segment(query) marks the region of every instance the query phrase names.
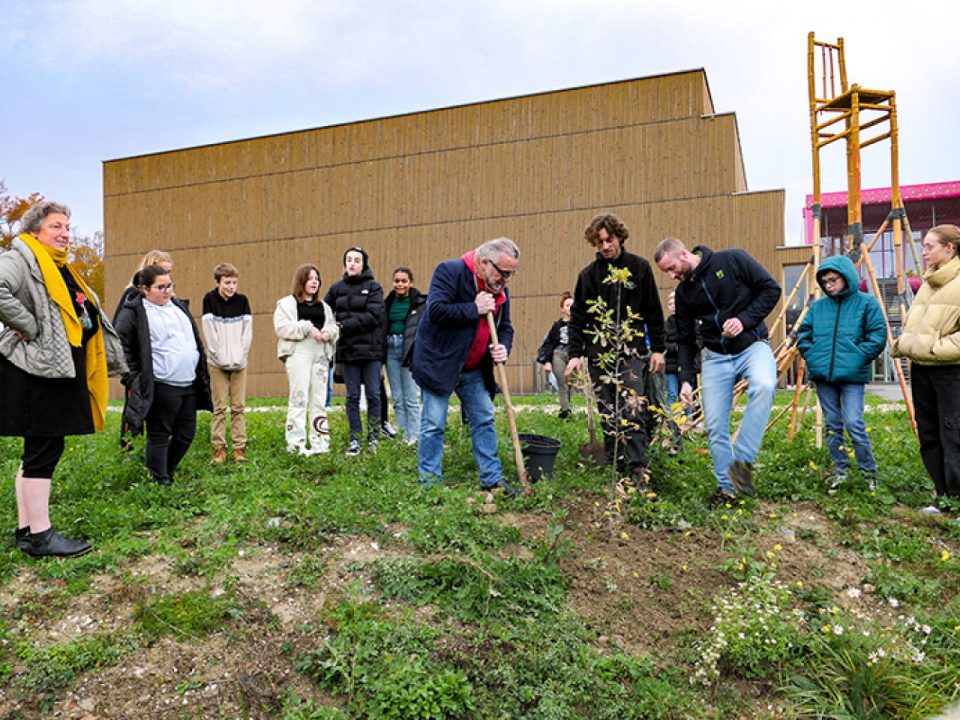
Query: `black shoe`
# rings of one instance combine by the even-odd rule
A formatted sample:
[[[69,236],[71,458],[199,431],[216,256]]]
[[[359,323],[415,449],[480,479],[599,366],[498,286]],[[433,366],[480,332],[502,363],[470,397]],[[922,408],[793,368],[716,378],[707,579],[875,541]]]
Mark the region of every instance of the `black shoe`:
[[[827,489],[827,493],[831,495],[835,494],[839,489],[846,481],[846,476],[844,475],[836,474],[832,479]]]
[[[736,504],[737,500],[736,495],[731,494],[719,488],[717,488],[713,494],[707,499],[707,503],[710,508],[714,509],[728,505],[732,506]]]
[[[396,428],[388,421],[384,421],[382,425],[382,432],[388,439],[392,440],[396,439],[398,433]]]
[[[27,552],[30,544],[29,535],[30,537],[30,531],[29,526],[21,528],[17,528],[15,532],[15,546],[22,551]]]
[[[728,476],[738,494],[751,496],[755,494],[752,478],[753,467],[752,464],[739,460],[735,460],[728,469]]]
[[[49,556],[62,557],[73,557],[85,554],[92,549],[91,543],[84,540],[73,540],[65,538],[51,528],[40,533],[31,533],[29,537],[29,545],[26,552],[33,557],[45,557]]]
[[[498,489],[502,490],[503,495],[508,496],[513,496],[517,494],[517,490],[503,479],[502,479],[493,485],[485,487],[481,485],[481,490],[485,492],[492,492]]]
[[[158,477],[154,477],[154,482],[159,485],[163,487],[167,487],[173,484],[173,477],[162,478]]]
[[[568,409],[566,410],[562,410],[558,413],[558,417],[561,419],[565,419],[569,417],[571,415],[571,411]]]

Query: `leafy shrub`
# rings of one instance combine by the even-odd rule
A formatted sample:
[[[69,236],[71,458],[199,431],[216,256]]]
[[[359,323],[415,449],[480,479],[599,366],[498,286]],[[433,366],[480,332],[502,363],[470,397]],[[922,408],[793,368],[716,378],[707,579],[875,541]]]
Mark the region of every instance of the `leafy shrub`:
[[[878,595],[887,600],[895,600],[921,604],[931,602],[941,595],[941,580],[933,578],[922,578],[901,567],[894,567],[888,564],[883,564],[874,567],[864,580],[874,585]]]

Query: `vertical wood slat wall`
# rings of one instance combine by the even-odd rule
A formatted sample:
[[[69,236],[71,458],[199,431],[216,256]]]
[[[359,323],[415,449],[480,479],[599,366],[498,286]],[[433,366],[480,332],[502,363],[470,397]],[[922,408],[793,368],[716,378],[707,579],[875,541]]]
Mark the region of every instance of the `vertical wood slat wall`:
[[[522,247],[521,272],[511,284],[516,338],[510,370],[512,384],[530,386],[530,360],[558,310],[559,293],[574,286],[577,272],[594,257],[582,236],[582,228],[594,213],[612,209],[632,228],[628,248],[650,258],[654,245],[667,234],[716,247],[741,246],[773,270],[776,246],[783,243],[783,191],[747,193],[735,116],[715,113],[704,71],[698,70],[272,136],[106,162],[104,168],[107,303],[114,302],[145,251],[158,246],[173,253],[178,295],[191,299],[193,313],[200,314],[200,298],[212,285],[212,267],[223,260],[241,268],[240,290],[250,297],[256,322],[247,389],[251,396],[286,394],[286,378],[276,356],[271,314],[277,299],[288,292],[292,273],[304,261],[320,265],[325,288],[342,274],[342,251],[354,244],[369,250],[372,268],[388,292],[391,269],[400,264],[413,267],[417,286],[426,290],[433,266],[495,237],[507,234]],[[671,280],[657,271],[657,281],[665,292]]]

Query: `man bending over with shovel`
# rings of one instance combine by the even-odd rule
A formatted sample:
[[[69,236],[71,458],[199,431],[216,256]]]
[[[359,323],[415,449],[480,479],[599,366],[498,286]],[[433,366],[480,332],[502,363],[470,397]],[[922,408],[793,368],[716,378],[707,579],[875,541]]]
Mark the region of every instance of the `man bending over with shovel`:
[[[479,469],[481,490],[489,491],[500,488],[509,496],[517,491],[504,480],[494,422],[493,398],[495,393],[494,363],[505,363],[515,334],[510,320],[510,301],[506,286],[518,270],[520,250],[512,240],[504,237],[488,241],[458,258],[442,262],[435,268],[429,288],[427,306],[417,332],[412,363],[413,377],[422,390],[421,426],[418,453],[418,472],[421,485],[430,486],[442,482],[443,438],[450,396],[454,391],[458,395],[469,422],[474,457]],[[493,344],[490,324],[486,316],[493,314],[498,344]]]
[[[663,313],[651,266],[647,260],[623,249],[630,231],[615,214],[601,214],[594,217],[585,230],[585,238],[596,250],[596,259],[579,273],[571,311],[569,353],[571,359],[565,372],[568,378],[583,369],[582,356],[586,356],[602,419],[606,460],[639,492],[646,494],[651,489],[646,451],[650,441],[646,420],[645,378],[648,372],[656,373],[664,368],[665,335]],[[609,324],[604,322],[596,302],[601,300],[607,311],[611,311]],[[611,271],[620,275],[620,281],[609,282]],[[644,325],[650,336],[646,338],[643,331]]]

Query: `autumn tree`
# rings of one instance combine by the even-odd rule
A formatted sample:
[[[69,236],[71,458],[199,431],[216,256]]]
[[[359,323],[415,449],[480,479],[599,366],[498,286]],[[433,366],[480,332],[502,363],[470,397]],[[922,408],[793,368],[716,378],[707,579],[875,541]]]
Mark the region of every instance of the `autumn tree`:
[[[19,222],[24,213],[31,207],[42,199],[42,195],[33,192],[28,198],[22,198],[10,195],[4,181],[0,179],[0,251],[7,249],[18,232],[14,228]]]

